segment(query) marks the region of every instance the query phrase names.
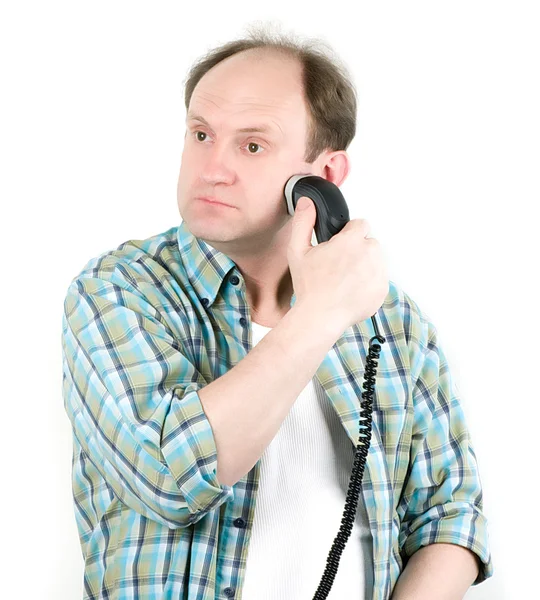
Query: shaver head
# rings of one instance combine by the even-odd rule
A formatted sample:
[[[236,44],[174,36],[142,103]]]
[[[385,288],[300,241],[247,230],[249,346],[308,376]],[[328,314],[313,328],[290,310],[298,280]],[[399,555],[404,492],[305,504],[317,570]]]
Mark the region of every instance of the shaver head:
[[[319,176],[303,174],[290,177],[285,186],[284,191],[288,214],[293,216],[299,199],[305,195],[310,198],[315,205],[317,214],[314,229],[316,239],[320,243],[328,240],[342,229],[350,221],[348,207],[338,186]]]

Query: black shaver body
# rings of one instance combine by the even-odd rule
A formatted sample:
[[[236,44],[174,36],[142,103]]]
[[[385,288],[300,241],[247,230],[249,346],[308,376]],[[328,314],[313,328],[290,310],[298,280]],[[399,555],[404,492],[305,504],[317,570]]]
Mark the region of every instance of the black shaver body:
[[[299,199],[304,196],[308,197],[315,203],[317,216],[314,227],[315,235],[318,243],[327,241],[342,229],[350,219],[348,207],[339,187],[333,183],[319,176],[311,175],[294,175],[286,182],[284,193],[287,203],[288,213],[293,216]]]

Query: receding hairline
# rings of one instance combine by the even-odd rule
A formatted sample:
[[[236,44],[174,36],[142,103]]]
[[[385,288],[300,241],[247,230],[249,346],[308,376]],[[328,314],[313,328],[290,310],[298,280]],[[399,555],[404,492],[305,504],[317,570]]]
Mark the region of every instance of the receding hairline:
[[[301,61],[283,48],[267,47],[258,47],[244,50],[225,59],[216,65],[216,67],[226,61],[240,55],[245,54],[256,55],[261,58],[268,56],[283,57],[290,62],[297,65],[302,68]],[[234,133],[257,133],[276,134],[283,135],[282,128],[269,122],[265,123],[258,123],[251,126],[236,129]],[[187,113],[186,118],[186,122],[197,120],[212,129],[211,125],[200,113],[200,111],[190,108]]]

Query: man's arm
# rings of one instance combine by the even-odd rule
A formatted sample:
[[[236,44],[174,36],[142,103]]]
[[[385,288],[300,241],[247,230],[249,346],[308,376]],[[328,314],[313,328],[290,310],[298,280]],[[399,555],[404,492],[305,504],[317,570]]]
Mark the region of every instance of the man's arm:
[[[129,282],[114,267],[115,263],[102,260],[99,274],[79,277],[70,284],[64,303],[62,340],[64,405],[81,448],[114,493],[125,505],[147,518],[166,525],[171,529],[188,527],[234,496],[231,488],[220,484],[216,477],[217,453],[210,424],[197,394],[207,384],[190,359],[184,354],[181,340],[169,328],[165,317]],[[91,518],[99,519],[96,511]]]
[[[461,555],[468,558],[467,549],[478,557],[479,570],[472,583],[476,585],[492,575],[493,567],[488,545],[487,519],[483,513],[483,493],[476,459],[455,385],[444,353],[438,342],[436,329],[428,319],[422,317],[422,329],[418,336],[420,350],[412,357],[411,370],[413,386],[414,418],[410,450],[409,468],[396,509],[401,521],[399,540],[400,551],[405,561],[409,560],[408,572],[416,571],[414,565],[423,560],[422,556],[438,554],[449,548],[439,544],[456,545],[449,549],[455,557],[462,547]],[[404,583],[411,578],[402,574]],[[445,564],[450,555],[446,553]],[[414,562],[410,562],[415,554]]]
[[[479,559],[473,552],[466,548],[454,544],[442,543],[435,543],[421,548],[412,555],[400,576],[394,588],[391,600],[462,600],[466,592],[478,576],[479,572]]]

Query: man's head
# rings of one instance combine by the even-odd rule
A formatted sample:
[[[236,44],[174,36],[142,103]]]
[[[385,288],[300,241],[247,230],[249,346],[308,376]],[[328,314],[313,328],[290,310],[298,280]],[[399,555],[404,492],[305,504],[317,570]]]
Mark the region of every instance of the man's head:
[[[267,36],[259,34],[255,38],[236,41],[214,50],[190,70],[186,85],[185,100],[187,114],[185,139],[178,185],[178,205],[181,216],[192,233],[235,259],[269,252],[272,246],[283,248],[290,236],[291,217],[287,214],[283,191],[286,181],[294,174],[317,174],[341,186],[351,167],[345,150],[356,133],[356,94],[344,67],[321,52],[300,46],[289,40],[269,40]],[[208,195],[234,207],[213,206],[195,198]],[[265,126],[266,132],[241,132],[242,128]]]

